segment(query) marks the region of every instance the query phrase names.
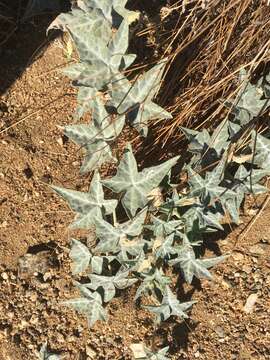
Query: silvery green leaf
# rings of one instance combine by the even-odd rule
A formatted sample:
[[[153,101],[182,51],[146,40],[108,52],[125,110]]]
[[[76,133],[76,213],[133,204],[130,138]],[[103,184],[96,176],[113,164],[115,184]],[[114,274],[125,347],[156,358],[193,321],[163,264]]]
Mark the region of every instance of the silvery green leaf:
[[[101,274],[103,269],[103,257],[99,256],[93,256],[91,260],[91,268],[92,272],[97,274]]]
[[[93,292],[90,296],[90,291],[88,296],[70,300],[63,302],[64,305],[71,307],[80,313],[86,315],[88,322],[89,326],[92,327],[98,319],[99,320],[106,321],[107,319],[107,313],[105,309],[103,308],[102,304],[102,300],[100,294],[97,292]]]
[[[262,193],[268,191],[267,187],[265,187],[257,183],[262,179],[262,178],[268,175],[269,175],[269,171],[265,169],[253,169],[251,173],[251,171],[247,171],[244,165],[240,165],[236,173],[235,172],[234,180],[236,183],[234,186],[235,191],[242,194],[241,200],[243,200],[245,194],[251,193],[256,194]],[[239,208],[241,204],[242,203],[239,203]]]
[[[188,318],[188,315],[184,312],[187,310],[197,301],[191,301],[183,303],[180,303],[167,285],[164,294],[162,303],[158,306],[145,306],[145,308],[149,310],[155,314],[157,322],[159,323],[166,320],[171,316],[176,316],[181,318],[182,319]]]
[[[201,224],[202,228],[208,229],[209,227],[220,230],[224,230],[222,225],[221,224],[221,220],[223,216],[224,215],[219,212],[213,212],[210,210],[207,211],[207,209],[203,210],[199,208],[198,209],[198,217]]]
[[[142,253],[144,253],[144,249],[148,249],[150,247],[151,243],[143,238],[144,237],[139,236],[130,240],[121,239],[120,247],[120,251],[117,255],[117,259],[121,265],[125,266],[127,265],[132,263],[134,265],[131,265],[135,267],[139,264],[138,263],[142,258]],[[131,263],[130,262],[132,256],[132,260]]]
[[[112,23],[112,19],[111,14],[112,12],[113,0],[78,0],[78,4],[80,5],[81,3],[81,7],[86,10],[85,11],[93,9],[97,9],[101,10],[105,18],[111,23]]]
[[[48,351],[47,346],[47,342],[45,342],[42,346],[40,350],[39,357],[40,360],[59,360],[62,358],[59,355],[55,354],[52,353]]]
[[[102,12],[104,16],[113,26],[118,27],[121,23],[123,19],[124,19],[130,23],[135,20],[132,20],[137,17],[137,13],[126,9],[125,6],[127,2],[127,0],[86,0],[87,7],[89,8],[100,9]],[[81,0],[77,1],[80,3],[83,1]]]
[[[65,68],[61,70],[63,74],[67,76],[72,80],[76,80],[84,70],[85,68],[85,63],[76,63],[69,65],[65,67]]]
[[[205,149],[207,148],[207,144],[209,143],[211,138],[207,130],[203,129],[200,133],[196,131],[196,135],[195,136],[195,131],[191,131],[190,129],[185,128],[181,128],[184,133],[189,140],[189,144],[188,148],[190,152],[195,153],[200,153]]]
[[[228,120],[226,119],[224,119],[220,124],[214,131],[208,144],[210,148],[214,148],[217,152],[219,156],[223,150],[224,151],[227,147],[228,143],[229,131],[229,127]]]
[[[79,86],[77,98],[77,103],[76,114],[75,112],[76,117],[80,119],[85,113],[90,112],[93,106],[93,101],[97,95],[97,89],[89,87],[83,86]]]
[[[253,133],[252,135],[253,141],[254,144],[255,138],[256,135],[256,144],[255,155],[254,160],[255,164],[262,168],[267,170],[270,171],[270,139],[262,135]],[[252,147],[253,149],[253,145],[252,144]]]
[[[125,56],[128,46],[128,42],[129,28],[127,22],[123,21],[117,32],[115,34],[108,45],[100,43],[99,41],[95,41],[88,50],[88,57],[84,62],[79,65],[72,65],[63,71],[68,75],[71,75],[73,80],[76,80],[77,86],[85,86],[101,90],[106,87],[111,83],[117,80],[119,76],[119,72],[125,70],[135,60],[136,56],[131,54]]]
[[[107,161],[116,161],[111,152],[110,143],[119,135],[123,128],[125,120],[123,115],[111,121],[108,113],[107,113],[103,104],[97,97],[93,102],[93,120],[89,125],[85,124],[75,125],[69,125],[65,127],[65,135],[77,144],[86,149],[86,154],[82,165],[80,171],[82,174],[94,170]]]
[[[232,191],[232,190],[225,188],[219,185],[222,179],[221,178],[224,164],[220,162],[221,167],[217,166],[212,172],[208,172],[204,178],[192,169],[193,168],[188,167],[189,178],[189,182],[191,189],[189,196],[192,197],[201,196],[204,201],[208,197],[213,201],[217,201],[225,192],[232,197],[236,195]]]
[[[192,129],[191,129],[183,127],[180,127],[180,128],[190,143],[191,142],[196,138],[196,137],[199,133],[200,132]]]
[[[234,101],[232,102],[228,101],[224,104],[231,108],[231,112],[235,115],[235,120],[237,120],[240,125],[244,125],[250,122],[253,118],[257,116],[264,110],[269,106],[269,99],[262,99],[263,95],[263,91],[259,84],[254,84],[254,85],[249,82],[247,74],[245,70],[241,69],[240,78],[240,82],[242,82],[241,88]]]
[[[194,223],[198,222],[199,228],[204,231],[209,230],[209,227],[214,229],[223,230],[223,228],[221,224],[220,223],[221,217],[222,219],[222,214],[218,213],[211,213],[210,209],[207,206],[206,208],[202,205],[197,204],[193,204],[183,215],[184,220],[185,218],[185,225],[186,231],[192,231]]]
[[[145,259],[145,255],[144,251],[140,245],[140,249],[136,250],[137,254],[134,255],[134,250],[133,252],[132,250],[133,254],[132,258],[130,258],[130,253],[129,255],[126,247],[122,247],[121,252],[116,256],[117,260],[121,265],[121,271],[132,271],[136,272],[139,268]]]
[[[234,191],[229,188],[220,185],[224,177],[225,168],[226,162],[226,151],[225,151],[219,163],[211,172],[207,172],[204,178],[194,171],[192,168],[188,167],[189,182],[191,189],[189,196],[192,197],[200,197],[202,203],[208,202],[209,203],[214,203],[219,202],[222,206],[224,210],[225,206],[225,201],[229,198],[234,199],[238,195]],[[202,217],[206,218],[205,217],[202,213]]]
[[[231,139],[241,130],[241,126],[236,123],[232,122],[233,121],[228,121],[228,126],[229,138]]]
[[[140,172],[138,172],[137,164],[130,145],[128,145],[125,150],[123,158],[118,166],[117,173],[113,178],[107,180],[103,180],[103,184],[114,192],[123,194],[121,201],[127,213],[130,217],[134,217],[138,209],[144,208],[149,201],[147,196],[153,189],[157,187],[165,176],[176,163],[180,156],[178,156],[165,162],[160,165],[149,168],[147,168]]]
[[[118,114],[126,114],[127,119],[143,136],[147,136],[147,127],[148,121],[155,119],[166,119],[171,118],[171,115],[161,107],[152,102],[152,100],[156,95],[160,85],[160,80],[166,64],[165,61],[161,62],[145,73],[132,84],[125,78],[122,78],[113,85],[111,89],[111,105],[117,109]]]
[[[181,131],[182,130],[189,141],[189,145],[188,148],[190,152],[195,154],[191,161],[191,164],[197,163],[201,163],[201,167],[204,168],[213,163],[219,158],[226,149],[229,143],[228,141],[229,133],[228,121],[226,118],[215,130],[211,137],[206,129],[204,129],[200,132],[181,127]]]
[[[152,231],[156,237],[165,237],[173,233],[177,235],[181,236],[181,232],[183,229],[183,220],[177,220],[165,221],[160,218],[153,216],[151,218],[151,225],[148,225],[144,227]]]
[[[129,24],[138,19],[138,13],[133,11],[131,11],[125,8],[125,6],[127,2],[127,0],[114,0],[113,3],[113,7],[116,12],[117,13],[124,19],[129,23]]]
[[[91,273],[97,274],[100,275],[102,274],[103,270],[108,268],[111,262],[113,262],[116,258],[116,256],[109,256],[94,255],[91,259]]]
[[[146,348],[144,349],[145,351],[145,357],[138,359],[141,360],[169,360],[169,359],[166,355],[169,349],[169,347],[168,346],[161,349],[156,352],[152,352],[152,351]]]
[[[167,260],[173,255],[177,253],[174,247],[175,234],[172,233],[172,234],[164,238],[160,237],[161,238],[157,238],[157,243],[156,248],[154,252],[156,259],[160,259]]]
[[[92,225],[93,225],[96,217],[102,218],[102,214],[111,214],[117,206],[117,200],[105,200],[102,185],[100,179],[99,173],[96,171],[93,177],[88,193],[72,190],[67,189],[55,186],[51,188],[61,196],[68,202],[70,206],[77,214],[74,221],[71,225],[71,228],[75,228],[88,229]]]
[[[169,277],[165,276],[162,270],[163,269],[154,268],[150,268],[150,270],[146,273],[144,272],[140,274],[143,278],[143,280],[136,292],[135,299],[136,300],[144,294],[147,295],[155,294],[158,290],[162,296],[164,292],[167,285],[171,284],[171,280]]]
[[[179,265],[184,275],[185,279],[190,285],[195,275],[198,279],[205,278],[211,280],[212,276],[207,269],[217,264],[225,259],[227,257],[221,256],[207,259],[199,260],[201,259],[196,259],[195,254],[191,246],[183,246],[176,259],[170,260],[169,264],[174,266]]]
[[[99,242],[94,251],[96,251],[104,253],[109,252],[116,252],[121,250],[122,245],[121,241],[127,241],[127,237],[132,237],[139,236],[143,229],[143,224],[145,220],[146,215],[146,211],[144,210],[131,220],[126,222],[122,224],[117,224],[117,226],[113,226],[109,223],[102,219],[97,218],[95,222],[96,228],[96,234],[99,239]]]
[[[104,302],[109,302],[115,295],[116,289],[123,289],[128,287],[134,284],[137,280],[138,279],[131,278],[131,279],[126,277],[129,275],[129,271],[125,271],[127,272],[119,272],[114,276],[105,276],[93,274],[88,275],[91,282],[85,285],[87,287],[93,290],[94,290],[98,291],[101,287],[103,294],[103,298]]]
[[[237,192],[236,190],[236,197],[232,198],[228,198],[224,200],[224,206],[230,215],[232,220],[235,224],[239,224],[240,222],[239,209],[243,200],[244,200],[244,195],[241,191]]]
[[[95,51],[100,52],[102,48],[104,48],[109,41],[111,36],[111,27],[99,9],[95,9],[91,11],[86,11],[79,8],[73,8],[71,12],[60,14],[51,24],[48,29],[60,29],[63,31],[67,31],[71,34],[80,57],[80,61],[90,61],[96,58]]]
[[[69,255],[73,262],[72,267],[72,271],[73,275],[76,275],[85,271],[88,267],[92,256],[88,248],[84,244],[79,241],[75,239],[72,239],[72,246]]]

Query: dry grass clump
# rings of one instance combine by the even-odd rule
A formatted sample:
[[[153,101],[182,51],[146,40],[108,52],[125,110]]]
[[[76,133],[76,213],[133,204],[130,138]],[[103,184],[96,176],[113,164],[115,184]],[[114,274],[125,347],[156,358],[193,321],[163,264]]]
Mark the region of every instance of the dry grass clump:
[[[262,71],[269,65],[270,55],[270,7],[266,0],[183,0],[179,1],[167,1],[167,5],[159,8],[159,15],[150,16],[147,28],[139,32],[136,36],[147,37],[151,47],[155,47],[155,52],[160,57],[169,57],[169,62],[159,100],[160,105],[167,107],[173,114],[173,120],[158,123],[156,129],[158,133],[157,139],[162,141],[170,139],[170,143],[175,139],[179,139],[179,126],[182,125],[194,128],[205,126],[210,126],[220,121],[221,112],[224,111],[223,100],[233,96],[238,86],[237,82],[239,69],[243,67],[253,76]]]

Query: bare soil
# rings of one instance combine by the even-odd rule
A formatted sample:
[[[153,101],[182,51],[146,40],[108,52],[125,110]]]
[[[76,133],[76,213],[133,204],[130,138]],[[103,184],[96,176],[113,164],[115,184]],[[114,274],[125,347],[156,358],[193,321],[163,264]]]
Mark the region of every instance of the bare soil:
[[[80,156],[76,147],[64,137],[59,126],[74,122],[72,116],[76,103],[75,93],[68,80],[57,71],[67,62],[60,41],[56,39],[48,45],[44,53],[25,69],[22,75],[18,77],[18,65],[12,65],[12,60],[17,53],[8,48],[2,57],[0,75],[4,82],[17,77],[12,85],[3,86],[0,119],[0,320],[0,360],[29,360],[37,358],[37,352],[46,340],[51,349],[72,360],[86,359],[131,360],[130,344],[139,342],[158,347],[169,345],[172,359],[231,360],[269,359],[270,339],[270,204],[266,207],[246,236],[242,240],[237,237],[251,219],[251,205],[247,205],[242,224],[226,236],[208,239],[206,253],[230,253],[230,257],[212,270],[215,280],[198,282],[179,290],[181,300],[194,299],[198,301],[186,322],[174,320],[158,329],[154,325],[152,316],[135,305],[133,300],[135,289],[128,290],[112,301],[108,308],[110,316],[108,323],[99,323],[91,330],[83,317],[61,305],[62,301],[75,295],[68,256],[70,235],[67,229],[73,216],[66,204],[53,193],[48,185],[52,183],[80,190],[86,190],[90,179],[78,175]],[[244,312],[244,306],[250,294],[256,294],[258,298],[250,313]],[[20,34],[16,40],[18,45],[26,34]],[[257,201],[264,202],[264,196]]]

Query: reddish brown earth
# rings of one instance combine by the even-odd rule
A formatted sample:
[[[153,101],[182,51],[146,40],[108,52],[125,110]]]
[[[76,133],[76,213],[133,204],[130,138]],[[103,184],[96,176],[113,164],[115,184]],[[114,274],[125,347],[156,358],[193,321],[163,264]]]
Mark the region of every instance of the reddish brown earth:
[[[270,261],[270,205],[266,206],[254,225],[243,239],[238,239],[238,235],[247,225],[251,219],[250,215],[243,215],[243,224],[224,238],[208,240],[208,253],[230,253],[231,257],[211,271],[216,279],[212,282],[204,281],[196,286],[182,289],[179,294],[183,300],[193,293],[192,298],[198,301],[186,322],[174,320],[158,329],[154,326],[152,317],[134,304],[133,300],[135,289],[128,290],[112,301],[109,307],[109,323],[99,323],[92,329],[88,329],[86,319],[61,305],[61,301],[73,296],[74,292],[68,256],[70,234],[67,228],[73,216],[66,204],[51,191],[48,184],[55,183],[85,191],[89,182],[88,177],[78,177],[80,157],[76,147],[64,138],[58,126],[73,122],[72,115],[76,102],[75,93],[68,80],[60,75],[58,70],[66,61],[59,39],[50,44],[46,50],[1,96],[0,131],[0,325],[0,360],[36,359],[38,350],[46,340],[52,350],[61,352],[65,359],[127,359],[131,359],[130,344],[140,342],[159,347],[169,345],[172,359],[231,360],[269,359],[270,339]],[[0,73],[4,81],[13,78],[15,69],[8,61],[10,54],[3,54]],[[250,314],[242,310],[250,294],[256,294],[258,298]],[[249,214],[250,205],[246,207]]]

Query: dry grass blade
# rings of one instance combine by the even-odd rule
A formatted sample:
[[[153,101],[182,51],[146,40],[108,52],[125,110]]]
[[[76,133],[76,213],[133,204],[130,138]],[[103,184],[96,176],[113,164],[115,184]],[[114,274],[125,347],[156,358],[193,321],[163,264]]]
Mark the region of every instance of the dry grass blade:
[[[160,12],[161,21],[157,22],[151,20],[148,28],[138,35],[151,37],[154,45],[161,57],[168,56],[169,60],[168,68],[163,80],[163,86],[159,100],[160,104],[172,112],[174,119],[158,123],[155,127],[158,134],[156,142],[179,140],[179,126],[183,125],[193,128],[216,125],[225,109],[220,99],[231,98],[237,92],[239,68],[245,67],[252,74],[256,73],[259,65],[266,64],[270,59],[270,42],[269,38],[270,16],[270,8],[264,0],[244,0],[226,1],[222,0],[192,1],[175,1],[170,7],[162,8]]]

